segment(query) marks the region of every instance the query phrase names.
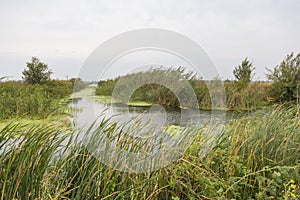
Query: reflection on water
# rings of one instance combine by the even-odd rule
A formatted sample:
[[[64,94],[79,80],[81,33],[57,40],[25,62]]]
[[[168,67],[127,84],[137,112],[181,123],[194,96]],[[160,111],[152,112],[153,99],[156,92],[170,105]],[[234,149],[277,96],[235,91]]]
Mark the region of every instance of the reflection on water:
[[[179,125],[183,126],[189,124],[191,120],[197,121],[198,124],[203,125],[213,121],[221,123],[225,123],[236,117],[232,112],[199,110],[199,112],[194,115],[190,113],[186,114],[182,114],[189,111],[183,109],[177,108],[172,108],[164,107],[159,105],[155,105],[150,107],[134,106],[129,106],[125,104],[119,103],[108,104],[104,104],[96,102],[91,99],[83,97],[84,98],[74,98],[71,106],[75,109],[74,115],[74,119],[77,127],[87,126],[93,123],[96,119],[103,118],[103,117],[108,118],[113,117],[114,120],[120,123],[126,123],[130,119],[135,119],[137,118],[146,123],[150,119],[152,124],[156,124],[161,127],[171,125]]]

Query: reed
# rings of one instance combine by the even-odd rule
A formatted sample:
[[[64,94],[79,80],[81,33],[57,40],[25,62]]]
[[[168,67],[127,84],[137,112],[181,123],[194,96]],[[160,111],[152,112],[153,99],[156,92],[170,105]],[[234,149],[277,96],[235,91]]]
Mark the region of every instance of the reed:
[[[116,93],[120,93],[121,91],[114,91],[119,81],[130,80],[128,84],[125,84],[121,87],[122,91],[126,90],[134,85],[136,81],[142,80],[145,82],[159,80],[163,73],[163,79],[165,79],[172,85],[178,82],[176,78],[179,78],[172,73],[178,73],[181,77],[185,77],[188,82],[193,89],[199,103],[198,107],[202,109],[212,109],[211,95],[222,95],[222,92],[219,87],[215,88],[214,91],[209,91],[208,86],[215,83],[221,82],[221,80],[214,80],[206,81],[197,79],[189,73],[184,72],[182,68],[178,69],[171,69],[167,70],[159,69],[136,73],[129,74],[118,78],[99,82],[96,91],[96,95],[101,96],[112,96],[113,91]],[[215,109],[242,110],[253,110],[262,109],[270,106],[274,104],[274,97],[272,94],[271,89],[272,83],[266,82],[251,82],[244,88],[239,87],[238,82],[228,81],[223,83],[226,97],[220,96],[221,101],[226,103],[226,105],[221,104],[214,105]],[[150,84],[146,84],[135,90],[131,97],[130,101],[142,101],[149,104],[158,104],[171,107],[177,107],[185,105],[180,105],[176,95],[170,90],[171,89],[159,84],[154,83]],[[183,87],[182,92],[187,91]],[[180,85],[178,85],[178,90],[180,90]],[[128,103],[127,101],[122,103]],[[190,101],[188,98],[187,102]]]
[[[67,128],[60,130],[46,123],[37,125],[11,123],[0,130],[0,180],[1,200],[8,199],[145,199],[300,199],[300,177],[299,173],[300,163],[300,125],[299,120],[296,116],[296,109],[292,107],[287,108],[279,106],[232,122],[221,129],[220,136],[207,140],[216,134],[208,126],[196,130],[198,134],[187,151],[174,162],[168,166],[153,172],[135,173],[123,172],[103,164],[101,159],[94,157],[93,152],[80,142],[73,130]],[[100,139],[105,136],[116,142],[125,150],[129,152],[135,152],[142,149],[147,150],[150,144],[143,140],[134,140],[130,131],[123,125],[119,125],[109,120],[103,119],[100,123],[94,124],[85,134],[90,134],[94,137]],[[212,149],[203,155],[204,146]],[[217,144],[212,147],[208,144]]]
[[[42,85],[32,85],[19,82],[6,82],[0,83],[0,119],[5,119],[19,117],[44,118],[54,113],[62,112],[67,104],[63,104],[62,100],[72,93],[73,86],[71,82],[65,81],[54,81],[54,80]]]

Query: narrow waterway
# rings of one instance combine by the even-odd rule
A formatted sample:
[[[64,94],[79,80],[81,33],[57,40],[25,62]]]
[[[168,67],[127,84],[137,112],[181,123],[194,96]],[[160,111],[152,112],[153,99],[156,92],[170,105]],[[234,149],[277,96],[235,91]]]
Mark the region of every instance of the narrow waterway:
[[[128,122],[131,119],[138,119],[145,123],[151,121],[152,124],[161,127],[172,125],[181,126],[186,126],[191,122],[199,124],[199,126],[207,124],[212,122],[225,123],[229,122],[231,119],[239,117],[232,112],[220,111],[214,111],[200,110],[196,109],[198,112],[187,112],[183,109],[177,108],[169,108],[158,105],[146,106],[134,106],[121,103],[111,103],[110,101],[102,102],[97,101],[94,95],[96,87],[94,86],[90,86],[82,91],[73,95],[73,100],[71,105],[73,109],[74,119],[74,123],[78,128],[92,124],[96,119],[100,120],[104,117],[105,118],[112,118],[112,120],[117,122],[120,124]]]

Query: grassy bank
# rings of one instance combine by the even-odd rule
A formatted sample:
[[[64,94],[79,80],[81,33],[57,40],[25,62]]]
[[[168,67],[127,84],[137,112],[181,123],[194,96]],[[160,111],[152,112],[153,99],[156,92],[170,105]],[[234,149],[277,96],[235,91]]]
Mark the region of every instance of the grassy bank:
[[[215,147],[207,154],[203,154],[203,150],[205,138],[205,128],[199,130],[199,134],[183,156],[167,167],[154,172],[138,174],[121,172],[107,167],[94,157],[82,146],[65,143],[65,151],[60,154],[56,153],[64,140],[73,135],[72,131],[61,131],[48,124],[30,125],[9,125],[0,130],[0,141],[2,153],[0,155],[0,186],[1,194],[0,199],[91,199],[227,199],[300,199],[300,177],[299,173],[300,163],[300,121],[296,118],[296,108],[275,107],[264,113],[258,113],[250,117],[237,120],[225,126],[220,137],[215,138]],[[119,130],[116,125],[103,121],[98,128],[108,135]],[[119,141],[126,151],[134,151],[144,146],[123,144],[127,140],[123,138]],[[15,137],[15,132],[23,132],[21,139]]]

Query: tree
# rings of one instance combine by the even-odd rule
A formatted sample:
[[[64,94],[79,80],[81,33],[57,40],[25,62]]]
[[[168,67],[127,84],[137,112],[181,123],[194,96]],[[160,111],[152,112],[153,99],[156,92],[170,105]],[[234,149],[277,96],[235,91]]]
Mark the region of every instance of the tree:
[[[278,65],[275,67],[273,71],[267,68],[266,68],[270,74],[266,74],[267,78],[272,81],[273,81],[273,86],[272,84],[271,92],[275,100],[275,101],[279,102],[290,101],[295,101],[297,97],[298,90],[298,84],[300,87],[300,53],[296,56],[294,56],[294,53],[290,53],[292,54],[287,55],[285,59]]]
[[[242,85],[247,86],[247,85],[251,80],[252,79],[254,74],[252,74],[255,68],[254,68],[252,63],[249,60],[248,62],[248,58],[246,58],[242,61],[241,65],[238,65],[233,71],[233,73],[235,77],[239,83],[242,83]]]
[[[22,79],[26,82],[32,84],[42,84],[50,80],[50,76],[52,73],[50,69],[49,71],[48,65],[41,62],[40,61],[37,57],[32,57],[31,60],[31,62],[27,62],[26,65],[27,69],[26,69],[21,73],[23,74]]]

